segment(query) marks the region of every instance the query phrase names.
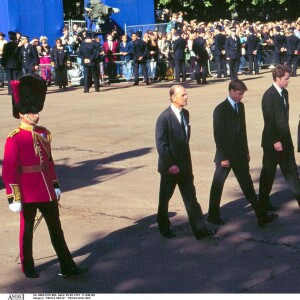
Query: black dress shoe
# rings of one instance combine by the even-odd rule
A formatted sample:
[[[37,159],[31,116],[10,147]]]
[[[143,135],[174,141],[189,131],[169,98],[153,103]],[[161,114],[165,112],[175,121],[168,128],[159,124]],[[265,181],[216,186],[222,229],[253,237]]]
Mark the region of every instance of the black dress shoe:
[[[223,219],[219,218],[215,218],[208,216],[207,221],[208,219],[208,223],[209,222],[216,225],[220,225],[220,226],[225,224],[225,221]]]
[[[138,86],[139,84],[140,83],[135,83],[137,82],[133,83],[133,86]]]
[[[174,238],[175,236],[175,235],[172,231],[168,229],[169,230],[160,230],[160,234],[165,237],[170,238]]]
[[[61,273],[60,273],[57,275],[64,278],[68,278],[72,276],[81,274],[85,273],[89,271],[88,268],[80,268],[74,267],[76,268],[73,268],[68,271]]]
[[[279,217],[277,214],[272,213],[272,214],[267,215],[269,214],[267,214],[264,216],[258,218],[258,222],[259,226],[262,226],[268,223],[271,223],[272,222]]]
[[[26,271],[24,271],[25,276],[29,278],[38,278],[39,276],[39,275],[33,268],[32,270]]]
[[[195,233],[195,237],[197,240],[201,240],[207,237],[211,237],[215,235],[218,232],[215,230],[210,230],[206,228],[205,229],[198,231],[196,235]]]

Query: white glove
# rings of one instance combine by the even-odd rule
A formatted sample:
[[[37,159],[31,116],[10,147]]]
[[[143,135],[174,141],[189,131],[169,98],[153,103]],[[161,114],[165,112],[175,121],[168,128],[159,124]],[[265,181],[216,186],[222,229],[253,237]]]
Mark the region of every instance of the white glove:
[[[9,204],[9,209],[14,212],[21,212],[22,206],[21,202],[17,202]]]
[[[57,188],[55,188],[55,192],[56,194],[57,200],[60,200],[61,194],[61,190]]]
[[[112,8],[113,12],[115,13],[119,13],[120,11],[120,9],[118,8]]]

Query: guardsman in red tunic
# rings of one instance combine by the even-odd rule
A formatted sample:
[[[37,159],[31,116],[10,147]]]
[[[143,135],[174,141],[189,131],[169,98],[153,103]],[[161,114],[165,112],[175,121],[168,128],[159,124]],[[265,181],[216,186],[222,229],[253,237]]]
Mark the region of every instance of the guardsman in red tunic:
[[[47,224],[52,244],[59,259],[61,270],[60,276],[64,277],[68,277],[82,273],[87,272],[89,269],[79,269],[75,263],[66,244],[59,217],[58,203],[61,193],[51,153],[51,133],[45,128],[37,125],[39,118],[39,112],[43,109],[47,88],[46,83],[41,77],[30,75],[24,75],[17,80],[11,82],[12,88],[12,94],[13,114],[15,118],[21,119],[21,125],[8,136],[5,144],[2,174],[3,180],[5,184],[7,196],[9,204],[9,209],[15,212],[20,212],[20,255],[22,270],[27,278],[37,278],[39,275],[35,269],[32,251],[33,230],[37,209],[41,212]]]

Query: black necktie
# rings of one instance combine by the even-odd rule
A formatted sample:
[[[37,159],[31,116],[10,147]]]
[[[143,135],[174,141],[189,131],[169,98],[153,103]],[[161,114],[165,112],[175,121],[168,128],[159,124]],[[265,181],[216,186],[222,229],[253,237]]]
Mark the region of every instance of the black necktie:
[[[281,94],[281,96],[283,100],[283,102],[286,108],[286,102],[284,97],[284,93],[282,89]]]
[[[236,102],[234,105],[234,109],[237,114],[238,114],[238,106]]]
[[[180,112],[181,118],[181,126],[186,137],[186,132],[184,118],[183,111]]]

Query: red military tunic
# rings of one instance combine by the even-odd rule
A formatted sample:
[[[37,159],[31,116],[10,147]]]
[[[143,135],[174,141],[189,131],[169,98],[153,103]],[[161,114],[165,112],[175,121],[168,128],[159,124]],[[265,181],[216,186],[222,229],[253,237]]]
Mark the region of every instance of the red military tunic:
[[[11,133],[7,138],[4,151],[4,155],[2,171],[2,175],[6,188],[7,198],[10,203],[21,201],[23,203],[48,202],[56,199],[55,188],[59,188],[58,182],[51,153],[51,134],[46,128],[38,126],[33,126],[21,123],[20,127]]]

